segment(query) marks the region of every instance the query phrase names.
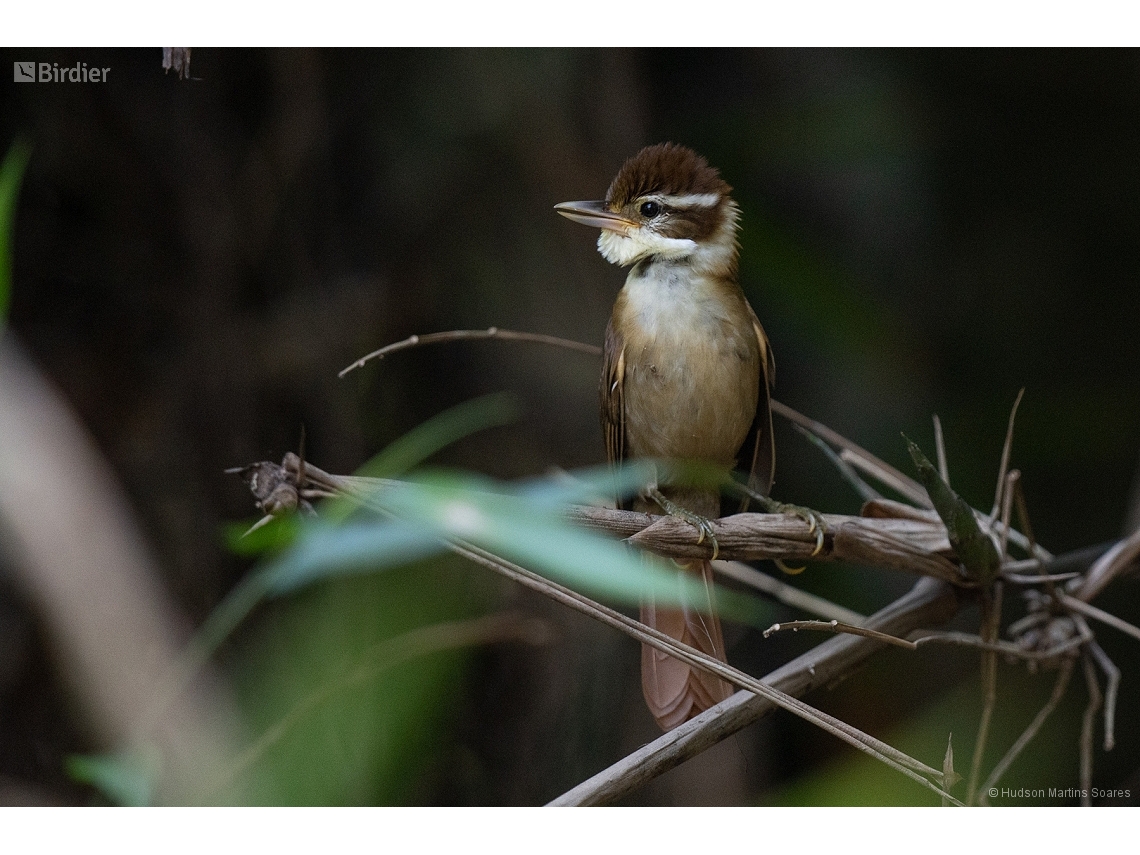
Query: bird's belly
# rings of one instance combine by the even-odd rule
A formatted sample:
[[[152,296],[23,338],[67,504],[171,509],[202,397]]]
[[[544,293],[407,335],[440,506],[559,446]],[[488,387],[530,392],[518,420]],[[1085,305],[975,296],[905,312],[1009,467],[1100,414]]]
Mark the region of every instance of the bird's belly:
[[[691,329],[678,335],[659,335],[642,347],[627,345],[624,390],[627,441],[633,456],[707,461],[729,466],[737,465],[736,455],[755,418],[759,385],[759,353],[750,322],[745,330],[733,330],[730,335],[710,335],[712,330]]]

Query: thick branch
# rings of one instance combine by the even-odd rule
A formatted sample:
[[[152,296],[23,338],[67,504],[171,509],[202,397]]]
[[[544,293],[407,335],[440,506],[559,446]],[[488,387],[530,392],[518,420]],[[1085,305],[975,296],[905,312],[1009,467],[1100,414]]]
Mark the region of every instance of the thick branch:
[[[886,519],[823,514],[826,531],[824,547],[818,555],[812,556],[815,540],[806,522],[794,515],[746,513],[711,521],[722,558],[737,560],[781,559],[787,561],[822,560],[846,561],[883,567],[941,579],[959,585],[970,584],[947,555],[953,555],[942,523],[907,519]],[[578,506],[568,509],[567,516],[573,522],[618,536],[656,553],[677,558],[710,558],[711,550],[707,543],[697,544],[698,533],[690,524],[677,518],[603,508]]]
[[[745,513],[710,521],[719,546],[719,557],[726,560],[845,561],[882,567],[935,578],[966,587],[972,583],[959,571],[942,522],[933,520],[863,517],[823,514],[826,532],[822,551],[814,556],[815,538],[804,519],[790,514]],[[589,506],[573,506],[566,509],[567,520],[621,538],[653,552],[673,558],[712,558],[709,542],[697,544],[698,533],[692,525],[678,518]],[[280,465],[260,462],[245,469],[258,471],[260,486],[253,489],[263,503],[276,484],[285,484],[295,490],[298,480],[303,481],[302,494],[331,495],[341,491],[365,497],[380,484],[388,489],[400,489],[400,481],[333,475],[306,463],[303,480],[299,476],[300,462],[296,455],[287,454]]]
[[[772,702],[748,692],[738,692],[733,696],[629,755],[551,802],[552,806],[597,805],[612,802],[638,789],[649,781],[736,732],[776,708]],[[844,635],[827,641],[767,675],[762,682],[796,697],[846,676],[858,665],[883,646],[883,642],[861,637]],[[904,636],[916,628],[944,623],[954,615],[958,606],[954,591],[949,585],[930,579],[922,579],[910,592],[871,617],[866,626],[891,635]]]

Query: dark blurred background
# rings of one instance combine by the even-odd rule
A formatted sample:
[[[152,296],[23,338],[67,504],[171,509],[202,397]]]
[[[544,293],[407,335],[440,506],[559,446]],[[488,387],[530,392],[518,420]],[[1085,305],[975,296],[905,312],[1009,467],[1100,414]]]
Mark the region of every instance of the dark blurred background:
[[[226,550],[222,526],[254,517],[249,492],[223,469],[295,450],[304,424],[307,458],[329,471],[348,473],[400,435],[449,406],[489,391],[513,390],[526,410],[519,422],[460,441],[433,460],[507,479],[602,461],[595,393],[599,359],[515,342],[458,343],[404,352],[337,379],[337,371],[372,349],[415,333],[500,326],[598,343],[624,274],[595,253],[595,234],[553,214],[555,202],[601,197],[622,162],[645,144],[668,140],[691,145],[722,171],[743,211],[741,281],[774,345],[778,398],[910,472],[900,430],[933,454],[932,413],[944,425],[952,484],[975,506],[989,510],[1009,408],[1025,387],[1013,449],[1037,538],[1055,553],[1109,540],[1140,524],[1136,483],[1140,443],[1140,211],[1140,53],[1126,51],[580,50],[194,50],[189,81],[162,74],[160,50],[1,50],[4,75],[16,60],[110,67],[108,84],[4,84],[0,89],[0,146],[24,137],[34,146],[16,215],[11,330],[71,403],[126,487],[173,599],[197,625],[252,564]],[[558,632],[548,645],[492,644],[401,666],[400,675],[326,709],[266,756],[260,802],[287,803],[541,804],[657,735],[638,693],[636,644],[458,562],[439,562],[388,576],[341,581],[259,610],[221,657],[251,733],[281,717],[296,686],[402,627],[507,608],[544,617]],[[930,803],[927,792],[858,761],[846,747],[792,718],[777,714],[652,784],[633,803]],[[51,636],[8,572],[0,577],[0,788],[7,800],[88,803],[101,797],[67,779],[63,757],[102,749],[56,672]],[[976,653],[887,653],[839,688],[807,699],[938,766],[951,730],[961,771],[966,766],[980,705]],[[857,513],[858,497],[799,435],[779,423],[776,497],[836,513]],[[1077,740],[1085,687],[1077,678],[1066,702],[1006,780],[1011,786],[1076,786]],[[895,599],[913,580],[879,571],[815,565],[794,582],[865,613]],[[1053,677],[1003,665],[993,763],[1048,696]],[[729,629],[730,660],[758,674],[820,640]],[[1140,789],[1140,742],[1122,713],[1116,750],[1095,755],[1097,785]],[[1140,646],[1109,629],[1101,642],[1124,672],[1121,711],[1138,701]],[[412,691],[434,715],[398,725],[375,710]],[[1097,605],[1137,621],[1136,582],[1122,580]]]

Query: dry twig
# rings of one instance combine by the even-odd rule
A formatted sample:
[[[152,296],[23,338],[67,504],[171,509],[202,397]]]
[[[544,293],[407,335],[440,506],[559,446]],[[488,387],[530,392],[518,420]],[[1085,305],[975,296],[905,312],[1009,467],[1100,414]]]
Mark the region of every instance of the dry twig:
[[[424,335],[413,335],[402,341],[387,345],[360,358],[339,372],[337,376],[342,377],[373,359],[381,359],[388,354],[413,347],[438,343],[465,340],[485,340],[516,341],[547,344],[594,355],[601,355],[602,351],[599,347],[553,336],[500,329],[496,327],[491,327],[485,330],[455,330]]]
[[[1023,732],[1001,759],[983,785],[979,801],[983,805],[988,804],[988,793],[997,783],[1005,773],[1014,760],[1035,736],[1048,717],[1056,708],[1063,696],[1072,674],[1075,658],[1066,658],[1062,664],[1050,698]]]
[[[1096,713],[1104,700],[1096,677],[1095,666],[1089,653],[1085,651],[1081,655],[1082,668],[1089,696],[1089,701],[1083,714],[1080,741],[1079,781],[1082,794],[1082,806],[1091,806],[1091,795],[1093,748],[1093,732]]]

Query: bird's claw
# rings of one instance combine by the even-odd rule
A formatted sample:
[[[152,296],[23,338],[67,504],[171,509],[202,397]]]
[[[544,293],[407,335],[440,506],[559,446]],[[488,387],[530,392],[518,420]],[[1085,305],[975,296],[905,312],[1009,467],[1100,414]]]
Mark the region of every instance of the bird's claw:
[[[698,539],[698,544],[702,543],[707,538],[711,546],[712,552],[711,560],[716,560],[719,553],[719,545],[710,521],[708,519],[692,514],[697,520],[696,525],[700,533]]]
[[[813,558],[822,552],[824,544],[824,525],[821,514],[811,509],[796,505],[774,502],[770,513],[786,513],[794,515],[805,521],[809,526],[809,534],[815,534],[815,547],[808,558]],[[796,575],[806,570],[806,565],[797,567],[791,567],[777,558],[775,562],[781,571],[790,575]]]
[[[792,514],[804,520],[809,525],[809,534],[814,535],[815,541],[815,547],[809,557],[813,558],[821,553],[825,544],[825,525],[822,515],[817,511],[801,506],[779,502],[742,484],[736,484],[740,492],[746,496],[758,502],[768,513],[779,514]],[[796,569],[788,568],[778,561],[784,572],[800,572],[803,568]]]
[[[712,550],[711,560],[716,560],[719,554],[719,545],[710,520],[691,511],[671,501],[658,490],[654,488],[647,491],[648,497],[652,499],[669,515],[683,520],[687,522],[698,530],[698,545],[708,540]]]
[[[790,513],[804,520],[809,526],[809,534],[815,534],[815,547],[810,556],[814,558],[822,552],[825,541],[825,527],[821,514],[811,509],[796,505],[780,503],[776,503],[777,510],[772,512],[779,513]]]

